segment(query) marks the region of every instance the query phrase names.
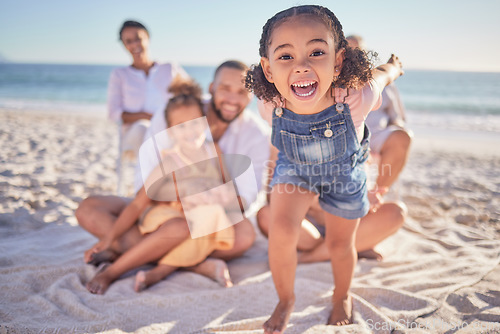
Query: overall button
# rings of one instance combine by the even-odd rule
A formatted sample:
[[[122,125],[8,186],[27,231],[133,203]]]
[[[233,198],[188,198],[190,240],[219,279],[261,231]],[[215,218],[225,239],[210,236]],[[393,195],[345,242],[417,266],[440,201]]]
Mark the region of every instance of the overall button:
[[[341,103],[337,103],[335,107],[337,112],[339,112],[339,113],[344,111],[344,105]]]
[[[330,138],[328,137],[332,137],[333,133],[334,132],[330,129],[326,129],[324,132],[325,137]]]
[[[277,107],[276,109],[275,107],[275,115],[279,117],[281,117],[283,113],[283,111],[281,107]]]

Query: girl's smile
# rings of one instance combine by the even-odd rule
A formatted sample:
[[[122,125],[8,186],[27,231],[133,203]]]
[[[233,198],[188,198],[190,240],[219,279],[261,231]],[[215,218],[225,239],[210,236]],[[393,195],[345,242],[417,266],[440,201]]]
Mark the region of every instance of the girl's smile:
[[[285,107],[299,114],[310,114],[320,112],[333,104],[333,98],[330,92],[336,68],[340,69],[343,58],[343,50],[335,53],[335,41],[332,33],[326,25],[310,15],[299,15],[286,20],[278,25],[272,32],[268,49],[268,57],[262,57],[261,62],[264,73],[269,82],[273,83],[285,102]]]
[[[299,82],[293,83],[291,86],[292,91],[299,97],[308,97],[315,93],[318,83],[315,81],[301,81]]]

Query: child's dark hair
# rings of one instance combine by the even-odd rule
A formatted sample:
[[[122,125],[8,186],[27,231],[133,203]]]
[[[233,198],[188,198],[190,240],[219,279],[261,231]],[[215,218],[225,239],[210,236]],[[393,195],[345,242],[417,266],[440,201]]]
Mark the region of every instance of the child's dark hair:
[[[169,99],[169,100],[165,109],[165,118],[168,124],[168,117],[172,110],[177,108],[181,106],[190,106],[192,105],[199,106],[201,115],[199,116],[203,116],[203,104],[201,99],[202,95],[202,90],[200,86],[194,81],[190,79],[186,79],[178,76],[174,79],[169,87],[168,91],[174,95]]]
[[[121,42],[122,38],[122,34],[125,29],[131,27],[142,29],[144,29],[149,37],[149,32],[147,28],[141,23],[137,21],[131,20],[126,20],[122,25],[119,31],[119,39]]]
[[[267,21],[263,28],[260,43],[259,53],[261,57],[268,57],[268,49],[272,32],[280,24],[284,21],[292,17],[300,15],[312,15],[321,20],[332,32],[336,45],[335,52],[345,48],[344,59],[341,72],[335,81],[332,80],[332,87],[352,88],[357,89],[363,87],[365,83],[371,79],[372,75],[371,71],[372,67],[371,60],[366,52],[359,49],[353,49],[349,47],[344,35],[341,24],[333,13],[328,9],[324,7],[316,5],[305,5],[303,6],[296,6],[280,12]],[[247,73],[245,80],[245,84],[246,88],[254,92],[255,96],[260,99],[270,102],[280,95],[274,84],[267,81],[260,64],[254,65]]]

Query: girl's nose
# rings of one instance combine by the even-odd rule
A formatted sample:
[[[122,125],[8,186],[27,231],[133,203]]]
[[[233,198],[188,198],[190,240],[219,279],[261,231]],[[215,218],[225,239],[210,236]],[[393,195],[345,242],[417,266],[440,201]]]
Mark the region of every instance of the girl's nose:
[[[310,67],[309,63],[307,59],[298,59],[296,63],[295,70],[296,73],[306,73],[310,71]]]

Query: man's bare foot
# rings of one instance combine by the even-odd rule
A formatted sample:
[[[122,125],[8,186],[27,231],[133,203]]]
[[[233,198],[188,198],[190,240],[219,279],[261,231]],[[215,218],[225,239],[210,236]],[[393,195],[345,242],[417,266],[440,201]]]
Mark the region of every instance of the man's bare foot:
[[[91,258],[87,263],[95,266],[99,266],[101,263],[108,262],[113,262],[119,255],[119,254],[111,250],[106,250],[96,253],[92,253]]]
[[[350,294],[347,298],[336,301],[333,301],[333,308],[327,323],[329,325],[343,326],[344,325],[352,324],[352,300]]]
[[[285,330],[294,307],[294,300],[287,302],[279,302],[270,318],[265,322],[263,326],[265,334],[284,333],[284,329]]]
[[[364,251],[358,252],[358,259],[363,258],[375,260],[380,261],[382,261],[383,257],[380,253],[376,252],[374,249],[370,249]]]
[[[233,285],[229,273],[228,267],[225,261],[218,259],[212,258],[208,258],[198,265],[191,267],[185,269],[202,275],[212,279],[224,287],[232,287]]]
[[[135,278],[134,289],[136,292],[140,292],[144,290],[148,287],[146,283],[146,273],[142,270],[138,272],[137,273]]]
[[[107,274],[106,269],[109,266],[105,265],[107,266],[102,267],[96,274],[86,285],[87,290],[92,293],[95,294],[101,294],[101,295],[105,293],[109,286],[114,280],[114,279]]]

